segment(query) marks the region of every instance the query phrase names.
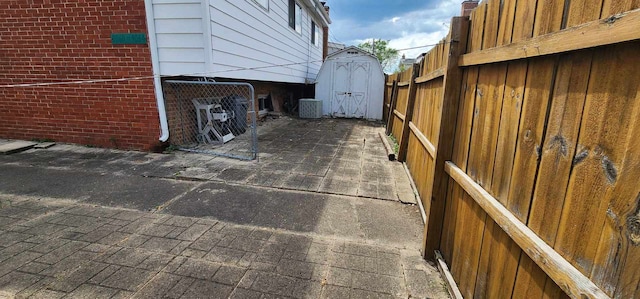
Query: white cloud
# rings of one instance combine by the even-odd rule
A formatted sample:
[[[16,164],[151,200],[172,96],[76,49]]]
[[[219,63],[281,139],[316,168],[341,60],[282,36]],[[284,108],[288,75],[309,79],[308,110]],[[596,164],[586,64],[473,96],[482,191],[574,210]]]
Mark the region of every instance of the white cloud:
[[[362,42],[373,38],[389,40],[389,45],[394,48],[399,49],[403,49],[435,44],[445,37],[449,30],[449,24],[452,17],[458,15],[460,8],[460,0],[443,0],[435,6],[409,12],[401,15],[391,16],[373,23],[365,24],[361,24],[357,18],[336,19],[331,27],[334,36],[341,39],[348,44],[358,44]],[[400,55],[405,54],[407,58],[417,57],[420,54],[429,50],[429,47],[402,51]]]

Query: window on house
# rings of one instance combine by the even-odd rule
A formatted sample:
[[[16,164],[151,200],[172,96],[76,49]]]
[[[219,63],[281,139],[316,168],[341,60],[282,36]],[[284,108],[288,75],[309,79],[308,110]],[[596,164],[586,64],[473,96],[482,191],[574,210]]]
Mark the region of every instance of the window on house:
[[[312,21],[311,24],[311,43],[315,45],[317,44],[316,41],[316,27],[315,22]]]
[[[296,32],[301,33],[302,11],[302,10],[299,4],[297,4],[295,0],[289,0],[289,26],[296,31]]]
[[[315,46],[319,45],[319,29],[317,25],[316,25],[314,21],[312,21],[311,24],[311,40],[312,44],[317,45]]]
[[[252,1],[258,4],[266,10],[270,9],[269,8],[269,0],[254,0]]]

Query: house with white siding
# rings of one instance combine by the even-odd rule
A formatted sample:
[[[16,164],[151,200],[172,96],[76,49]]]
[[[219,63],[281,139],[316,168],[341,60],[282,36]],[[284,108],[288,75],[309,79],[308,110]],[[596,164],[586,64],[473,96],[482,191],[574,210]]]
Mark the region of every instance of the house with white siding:
[[[149,40],[156,71],[160,76],[201,77],[213,78],[219,81],[240,81],[253,83],[257,94],[269,94],[277,103],[273,109],[278,110],[284,101],[309,95],[313,83],[327,53],[327,38],[330,19],[324,3],[317,0],[146,0]]]
[[[166,80],[179,78],[184,79],[206,78],[221,82],[246,82],[251,84],[255,91],[255,108],[259,116],[265,116],[271,111],[276,113],[297,111],[298,99],[314,96],[314,81],[328,52],[329,8],[318,0],[145,0],[148,34],[155,77],[155,86],[162,131],[161,140],[170,135],[169,120],[176,114],[164,105],[173,98],[163,86]]]

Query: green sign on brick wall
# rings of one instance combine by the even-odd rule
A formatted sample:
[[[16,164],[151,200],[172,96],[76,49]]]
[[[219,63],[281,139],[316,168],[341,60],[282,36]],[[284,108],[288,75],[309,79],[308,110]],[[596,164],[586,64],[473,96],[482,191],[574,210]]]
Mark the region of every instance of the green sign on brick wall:
[[[111,40],[113,45],[138,44],[147,44],[147,40],[146,35],[145,33],[112,33],[111,36]]]

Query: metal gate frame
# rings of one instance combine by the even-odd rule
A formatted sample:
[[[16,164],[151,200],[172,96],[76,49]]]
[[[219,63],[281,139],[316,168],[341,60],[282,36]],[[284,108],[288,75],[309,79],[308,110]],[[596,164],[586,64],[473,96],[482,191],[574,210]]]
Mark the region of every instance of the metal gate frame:
[[[250,139],[251,147],[249,156],[245,156],[228,153],[219,152],[214,150],[193,148],[178,145],[177,149],[183,151],[207,154],[243,160],[254,160],[258,159],[257,117],[255,109],[255,92],[254,88],[251,84],[242,82],[217,82],[197,81],[175,80],[168,80],[164,81],[175,93],[181,127],[180,130],[182,133],[182,140],[187,139],[185,131],[185,123],[183,110],[184,101],[194,99],[184,94],[184,86],[191,86],[195,87],[202,86],[202,88],[212,88],[212,86],[225,87],[228,89],[247,88],[249,92],[249,96],[247,109],[247,113],[250,117],[247,127],[251,134]],[[191,105],[190,101],[187,105]]]

